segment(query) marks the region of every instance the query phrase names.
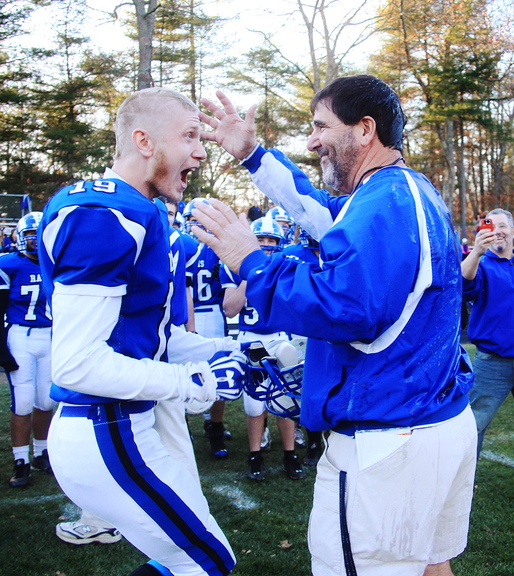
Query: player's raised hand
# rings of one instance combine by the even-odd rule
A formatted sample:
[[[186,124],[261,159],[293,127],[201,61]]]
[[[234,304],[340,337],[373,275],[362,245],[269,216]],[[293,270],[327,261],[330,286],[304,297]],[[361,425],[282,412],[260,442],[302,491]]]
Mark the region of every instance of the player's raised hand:
[[[195,218],[204,226],[206,230],[193,226],[192,231],[199,240],[212,248],[223,262],[232,270],[238,273],[242,261],[252,252],[260,249],[259,242],[252,232],[244,214],[237,216],[234,211],[222,202],[216,199],[209,199],[210,205],[197,202],[192,212]]]
[[[223,109],[210,100],[205,98],[201,98],[201,103],[211,112],[212,117],[200,111],[200,119],[215,130],[211,132],[202,131],[201,137],[205,140],[217,142],[221,146],[229,153],[241,161],[252,152],[256,145],[255,120],[256,105],[251,106],[248,110],[244,120],[240,117],[231,101],[222,91],[219,90],[215,92],[223,107]]]

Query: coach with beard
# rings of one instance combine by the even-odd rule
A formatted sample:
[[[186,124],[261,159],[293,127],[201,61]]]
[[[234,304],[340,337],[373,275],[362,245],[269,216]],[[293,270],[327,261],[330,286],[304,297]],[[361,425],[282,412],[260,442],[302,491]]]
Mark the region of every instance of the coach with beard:
[[[217,92],[222,108],[207,100],[202,101],[212,115],[199,115],[214,131],[202,133],[202,138],[216,142],[238,159],[249,171],[255,184],[320,243],[320,264],[303,263],[282,253],[266,257],[245,222],[219,201],[196,209],[198,219],[213,233],[197,230],[200,239],[210,245],[227,265],[247,281],[247,295],[270,328],[308,336],[303,386],[301,423],[309,429],[326,431],[326,447],[318,467],[308,535],[314,576],[451,576],[450,560],[465,550],[475,468],[476,428],[466,395],[473,381],[468,357],[459,344],[461,297],[460,257],[449,213],[439,193],[424,176],[406,167],[401,151],[405,119],[398,96],[380,79],[362,75],[337,79],[314,96],[312,104],[313,130],[306,147],[319,155],[325,183],[343,195],[335,196],[311,186],[308,177],[278,150],[266,150],[256,143],[253,105],[242,120],[225,94]]]

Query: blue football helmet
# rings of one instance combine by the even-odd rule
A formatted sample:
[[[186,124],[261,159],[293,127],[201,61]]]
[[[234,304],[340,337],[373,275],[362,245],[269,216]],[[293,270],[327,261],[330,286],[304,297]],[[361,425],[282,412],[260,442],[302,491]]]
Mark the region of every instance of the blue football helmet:
[[[192,234],[191,230],[194,225],[202,229],[206,229],[203,225],[197,222],[190,222],[190,218],[192,217],[192,212],[195,207],[195,203],[203,203],[210,206],[209,200],[202,198],[194,198],[186,205],[182,214],[185,220],[184,231],[188,234],[195,238],[194,234]]]
[[[254,399],[265,402],[267,410],[274,415],[299,420],[301,404],[301,392],[303,372],[303,360],[300,359],[303,353],[294,343],[283,340],[278,340],[268,345],[268,349],[264,348],[260,343],[252,344],[246,352],[249,360],[248,377],[245,386],[245,391]],[[305,346],[305,339],[300,346]]]
[[[319,242],[314,239],[310,234],[301,227],[299,227],[299,240],[302,245],[307,248],[314,250],[319,249]]]
[[[266,217],[262,217],[251,223],[251,230],[256,237],[268,237],[277,239],[277,246],[265,245],[260,245],[261,249],[268,254],[282,250],[284,245],[284,233],[280,225],[270,218]]]
[[[282,208],[278,206],[275,206],[267,211],[266,216],[271,218],[277,222],[281,226],[283,230],[286,243],[291,243],[294,239],[295,223],[292,217]]]
[[[43,212],[30,212],[21,218],[18,223],[16,229],[18,251],[25,254],[37,255],[38,251],[36,231],[40,223],[43,216]],[[30,247],[28,241],[32,241]]]

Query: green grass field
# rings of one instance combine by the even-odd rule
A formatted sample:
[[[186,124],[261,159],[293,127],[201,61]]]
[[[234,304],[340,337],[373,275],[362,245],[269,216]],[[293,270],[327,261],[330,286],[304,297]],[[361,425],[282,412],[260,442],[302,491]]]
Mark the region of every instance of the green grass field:
[[[275,423],[270,419],[273,442],[271,452],[265,455],[268,476],[264,483],[255,483],[245,478],[247,451],[244,415],[241,400],[227,406],[227,426],[233,434],[233,439],[227,443],[231,455],[226,461],[215,461],[210,457],[208,442],[203,433],[203,418],[197,417],[189,419],[203,486],[213,514],[227,534],[238,560],[234,576],[306,576],[310,574],[306,535],[315,471],[308,468],[307,480],[291,482],[281,471],[281,448]],[[11,489],[7,483],[13,466],[9,437],[9,395],[4,374],[0,375],[0,575],[5,576],[126,576],[146,558],[124,540],[116,544],[75,546],[61,542],[54,534],[55,523],[64,519],[76,519],[77,510],[62,493],[53,478],[38,472],[33,472],[31,486],[21,489]],[[494,421],[484,443],[484,456],[479,461],[468,549],[452,564],[456,576],[514,576],[514,400],[509,397]]]

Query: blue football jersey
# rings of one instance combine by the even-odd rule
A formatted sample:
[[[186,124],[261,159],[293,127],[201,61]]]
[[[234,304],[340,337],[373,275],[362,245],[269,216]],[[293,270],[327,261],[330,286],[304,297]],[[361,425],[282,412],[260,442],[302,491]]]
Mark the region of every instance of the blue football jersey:
[[[186,266],[189,266],[192,261],[196,256],[201,249],[201,244],[190,235],[177,229],[177,231],[179,234],[184,248],[186,261]]]
[[[240,331],[249,331],[264,334],[275,332],[275,330],[269,330],[265,322],[264,323],[256,309],[251,306],[247,298],[243,307],[239,313],[239,322],[238,326]],[[226,265],[222,264],[220,268],[220,279],[223,289],[230,288],[237,288],[243,280],[235,273],[230,270]]]
[[[171,301],[171,307],[173,323],[178,326],[187,323],[188,317],[188,310],[186,292],[186,260],[187,256],[184,247],[184,240],[183,235],[169,224],[167,209],[165,203],[156,198],[155,203],[158,209],[164,228],[168,231],[171,251],[170,257],[174,271],[173,288],[173,295]]]
[[[220,280],[220,262],[219,258],[213,250],[205,244],[202,244],[200,249],[195,258],[189,261],[187,269],[187,274],[192,279],[193,295],[193,299],[195,308],[208,305],[222,305],[224,292]]]
[[[10,324],[16,324],[33,327],[49,327],[53,324],[50,311],[42,285],[41,270],[39,264],[20,253],[4,253],[0,257],[0,289],[9,291],[9,299],[6,311],[6,321]]]
[[[77,292],[86,295],[122,296],[122,303],[118,320],[107,342],[116,352],[137,359],[148,358],[167,362],[166,345],[170,335],[170,328],[174,321],[171,303],[174,292],[174,282],[178,260],[170,250],[169,228],[165,226],[161,207],[121,180],[110,178],[93,181],[80,181],[59,191],[46,205],[42,221],[38,229],[40,260],[45,291],[50,298],[56,283],[74,287]]]

